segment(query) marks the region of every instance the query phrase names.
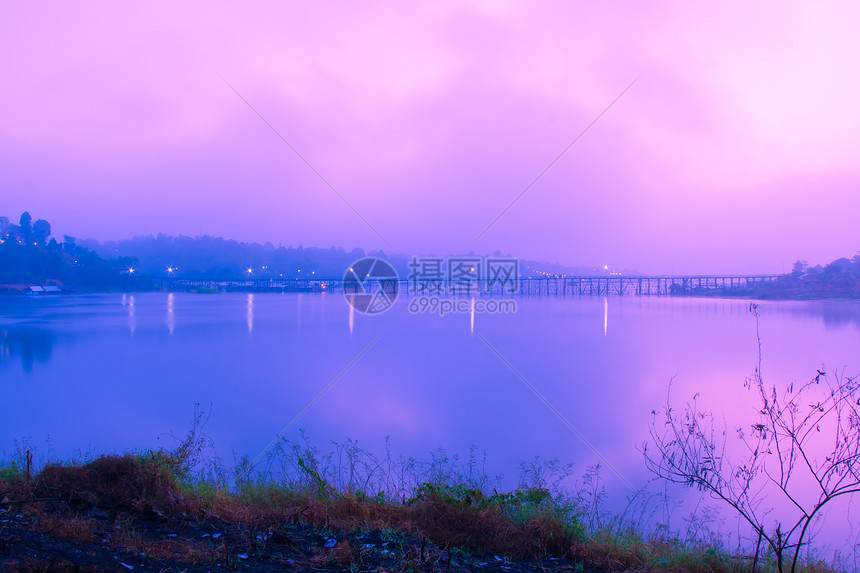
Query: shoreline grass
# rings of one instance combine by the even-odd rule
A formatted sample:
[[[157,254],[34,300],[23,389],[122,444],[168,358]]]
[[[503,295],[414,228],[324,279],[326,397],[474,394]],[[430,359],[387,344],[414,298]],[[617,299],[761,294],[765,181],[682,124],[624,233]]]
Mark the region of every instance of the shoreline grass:
[[[268,457],[268,471],[254,470],[242,459],[228,472],[208,454],[209,445],[195,429],[174,449],[101,456],[82,463],[49,463],[30,475],[20,459],[0,467],[0,509],[8,516],[11,507],[30,520],[29,530],[88,547],[110,532],[112,551],[146,555],[150,562],[209,567],[230,567],[240,557],[246,565],[263,559],[267,567],[276,567],[280,558],[286,571],[298,561],[351,570],[433,570],[450,568],[484,570],[490,565],[544,568],[550,564],[580,571],[749,571],[749,557],[727,550],[716,537],[705,535],[686,540],[659,530],[648,532],[637,519],[601,515],[598,469],[589,470],[578,493],[566,494],[557,487],[571,469],[556,462],[525,464],[521,486],[509,492],[496,491],[473,452],[467,461],[442,456],[424,465],[410,459],[378,459],[348,441],[324,456],[307,442],[285,442]],[[231,541],[218,544],[213,537],[194,539],[145,525],[153,520],[201,529],[216,527],[232,533]],[[807,558],[802,571],[834,571],[823,562]],[[775,570],[766,555],[757,571]],[[286,549],[271,550],[279,539]],[[281,471],[271,471],[276,462]]]

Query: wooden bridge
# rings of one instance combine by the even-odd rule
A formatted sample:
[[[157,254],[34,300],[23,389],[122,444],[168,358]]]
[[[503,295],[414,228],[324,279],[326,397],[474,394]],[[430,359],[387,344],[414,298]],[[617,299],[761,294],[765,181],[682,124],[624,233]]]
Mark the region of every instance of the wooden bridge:
[[[505,295],[540,296],[595,295],[599,296],[618,295],[656,296],[704,294],[709,291],[753,288],[778,279],[781,275],[676,275],[654,276],[590,276],[522,277],[505,281],[486,279],[467,281],[441,280],[383,280],[383,288],[390,289],[398,288],[398,292],[421,296],[457,294],[468,295]],[[309,293],[344,292],[344,279],[308,279],[264,278],[241,280],[218,280],[147,277],[158,291],[188,291],[202,289],[215,289],[228,292],[305,292]],[[367,287],[373,291],[380,282],[375,280]],[[350,289],[352,283],[347,283],[345,288]]]

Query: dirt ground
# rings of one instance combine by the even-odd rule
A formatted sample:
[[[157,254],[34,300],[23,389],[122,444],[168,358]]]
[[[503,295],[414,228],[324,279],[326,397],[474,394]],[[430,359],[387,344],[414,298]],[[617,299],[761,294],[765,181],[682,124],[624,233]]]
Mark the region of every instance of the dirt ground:
[[[427,540],[388,530],[339,533],[311,527],[300,523],[284,524],[262,531],[217,519],[188,519],[148,512],[123,513],[93,507],[83,512],[59,500],[0,504],[0,572],[67,571],[148,571],[173,572],[259,571],[264,572],[299,571],[486,571],[524,572],[529,571],[601,571],[566,559],[546,559],[541,561],[513,562],[498,556],[476,556],[435,546]]]

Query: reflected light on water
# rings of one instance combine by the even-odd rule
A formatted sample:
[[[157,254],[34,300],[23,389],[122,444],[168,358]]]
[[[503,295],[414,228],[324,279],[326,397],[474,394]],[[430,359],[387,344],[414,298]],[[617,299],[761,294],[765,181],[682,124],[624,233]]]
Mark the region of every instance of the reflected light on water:
[[[129,295],[127,299],[128,313],[128,321],[130,331],[133,335],[136,329],[135,306],[135,298],[133,295]]]
[[[349,314],[349,320],[348,318],[349,326],[349,331],[351,336],[354,330],[354,295],[350,295]]]
[[[475,312],[475,298],[473,297],[471,298],[470,313],[470,332],[474,334]]]
[[[175,326],[174,303],[174,294],[169,292],[167,299],[167,326],[170,334],[173,334]]]
[[[604,297],[604,326],[603,331],[605,337],[607,335],[608,325],[608,298]]]
[[[252,333],[253,328],[254,324],[254,296],[252,292],[247,295],[247,304],[246,321],[248,329],[249,334]]]

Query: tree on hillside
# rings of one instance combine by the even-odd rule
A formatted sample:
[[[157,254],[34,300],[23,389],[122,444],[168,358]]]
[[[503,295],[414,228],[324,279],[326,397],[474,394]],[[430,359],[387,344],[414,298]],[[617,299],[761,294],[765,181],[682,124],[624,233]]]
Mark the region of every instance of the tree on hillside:
[[[826,283],[837,286],[846,286],[853,287],[856,283],[855,269],[852,261],[846,258],[841,258],[831,262],[824,267],[822,274],[822,278]]]
[[[808,265],[807,261],[803,260],[797,260],[793,265],[791,275],[795,277],[798,277],[804,274],[808,270]]]
[[[43,219],[39,219],[34,222],[32,226],[32,232],[33,240],[41,246],[45,245],[51,234],[51,226],[49,222]]]
[[[19,222],[19,232],[21,236],[25,241],[29,241],[31,237],[32,233],[32,225],[31,227],[32,218],[28,211],[24,211],[21,216]]]

